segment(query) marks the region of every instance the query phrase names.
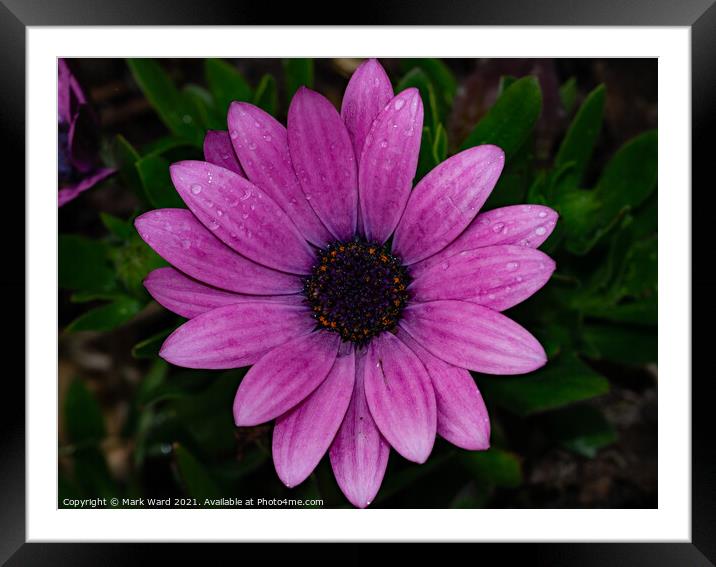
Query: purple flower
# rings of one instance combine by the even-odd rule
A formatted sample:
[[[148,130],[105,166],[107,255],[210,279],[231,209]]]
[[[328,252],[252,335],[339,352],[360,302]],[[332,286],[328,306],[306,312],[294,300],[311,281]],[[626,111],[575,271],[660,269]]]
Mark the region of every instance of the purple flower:
[[[388,77],[378,62],[370,59],[358,68],[347,87],[340,115],[326,98],[308,88],[299,89],[290,104],[287,129],[254,105],[234,102],[228,112],[228,132],[209,132],[205,146],[206,162],[186,161],[171,165],[171,178],[190,210],[162,209],[139,216],[135,226],[146,242],[175,267],[154,270],[144,283],[153,297],[166,308],[189,319],[164,342],[160,355],[171,363],[188,368],[221,369],[251,365],[233,401],[236,426],[250,426],[274,420],[273,453],[276,472],[289,488],[305,480],[327,451],[340,489],[355,506],[368,506],[380,487],[391,447],[408,460],[423,464],[431,453],[436,433],[461,448],[480,451],[489,448],[490,424],[485,405],[469,370],[494,374],[523,374],[545,365],[546,355],[536,338],[500,312],[529,297],[547,282],[556,264],[537,248],[551,232],[558,216],[549,208],[532,205],[506,207],[477,215],[503,169],[504,155],[498,147],[485,145],[465,150],[440,164],[413,188],[423,123],[423,105],[417,90],[408,89],[394,96]]]
[[[98,167],[98,154],[99,142],[96,118],[80,86],[63,59],[58,59],[58,178],[59,182],[58,205],[62,206],[113,173],[113,169]]]

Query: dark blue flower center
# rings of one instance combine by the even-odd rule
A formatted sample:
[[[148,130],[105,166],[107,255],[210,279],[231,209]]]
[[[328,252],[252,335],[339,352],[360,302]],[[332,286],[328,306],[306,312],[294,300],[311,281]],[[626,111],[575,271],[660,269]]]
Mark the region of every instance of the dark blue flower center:
[[[336,242],[319,251],[311,273],[304,281],[304,294],[319,328],[339,333],[343,339],[361,345],[365,344],[380,333],[394,329],[409,298],[408,286],[410,282],[410,275],[398,258],[392,255],[386,246],[357,240],[349,242]]]

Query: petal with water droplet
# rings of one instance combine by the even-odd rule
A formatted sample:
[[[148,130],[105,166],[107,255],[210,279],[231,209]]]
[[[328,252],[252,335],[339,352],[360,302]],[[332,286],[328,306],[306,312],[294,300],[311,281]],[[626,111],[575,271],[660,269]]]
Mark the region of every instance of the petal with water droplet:
[[[359,171],[359,197],[364,233],[368,240],[383,243],[389,238],[398,223],[409,197],[418,162],[423,120],[423,106],[418,89],[410,88],[398,94],[377,117],[363,148]],[[412,131],[411,135],[404,134]]]
[[[292,162],[305,196],[320,219],[333,236],[340,240],[349,240],[354,236],[356,228],[358,200],[357,181],[357,167],[350,138],[343,121],[331,102],[315,91],[302,87],[296,93],[291,102],[288,114],[288,141]]]
[[[352,75],[344,93],[341,110],[341,115],[346,125],[350,137],[352,141],[355,155],[359,162],[366,137],[375,119],[393,97],[393,90],[389,79],[383,68],[377,60],[369,59],[361,64]]]
[[[205,161],[224,167],[244,177],[245,175],[233,149],[229,133],[225,131],[219,131],[209,130],[205,137],[203,147]]]
[[[522,205],[514,205],[495,209],[479,214],[463,233],[444,249],[436,254],[411,266],[412,273],[416,276],[428,268],[461,251],[496,245],[518,245],[530,248],[537,248],[548,238],[556,224],[558,216],[556,212],[548,207],[540,205],[532,205],[527,211]]]
[[[204,283],[233,292],[262,295],[295,293],[302,290],[302,280],[296,276],[274,270],[254,262],[238,254],[219,240],[186,209],[157,209],[143,214],[135,220],[135,226],[140,235],[154,251],[171,264],[186,274]]]
[[[207,162],[197,161],[184,161],[173,164],[170,168],[170,175],[178,192],[195,216],[221,240],[240,254],[262,265],[291,273],[307,274],[315,258],[312,250],[295,225],[270,197],[249,181],[228,170]],[[214,209],[214,204],[227,212],[219,219]],[[202,191],[197,195],[190,188],[197,184],[202,185]],[[247,213],[248,217],[244,219],[241,215]]]
[[[409,287],[414,301],[431,301],[439,299],[452,299],[469,301],[500,311],[507,309],[525,300],[546,284],[555,268],[555,262],[541,251],[519,246],[493,246],[460,252],[448,257],[442,262],[420,272]]]
[[[242,102],[233,102],[229,108],[228,119],[229,126],[238,133],[233,140],[234,147],[249,180],[262,189],[288,214],[307,240],[320,247],[325,246],[332,239],[330,234],[304,197],[303,191],[293,169],[289,152],[286,128],[270,115],[261,109],[251,104]]]
[[[447,246],[469,225],[495,186],[504,165],[504,152],[496,146],[482,145],[462,151],[437,166],[422,179],[412,192],[396,230],[392,248],[408,265],[417,262],[434,254]]]

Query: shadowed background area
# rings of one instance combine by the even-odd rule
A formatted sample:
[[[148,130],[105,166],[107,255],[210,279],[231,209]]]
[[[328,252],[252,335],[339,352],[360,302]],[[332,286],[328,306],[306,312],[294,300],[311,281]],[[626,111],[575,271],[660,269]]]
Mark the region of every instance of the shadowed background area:
[[[557,260],[557,271],[547,287],[508,314],[538,336],[551,359],[547,367],[526,377],[475,376],[492,418],[492,449],[481,454],[458,450],[439,439],[426,465],[410,464],[393,452],[375,507],[657,507],[656,190],[657,60],[602,60],[580,59],[409,60],[381,59],[397,92],[411,85],[420,88],[426,111],[418,178],[462,147],[488,142],[506,146],[507,168],[483,210],[516,203],[544,203],[562,215],[558,229],[542,248]],[[137,214],[152,208],[182,205],[169,181],[167,164],[182,159],[201,159],[201,141],[206,128],[223,129],[226,107],[233,98],[254,102],[284,122],[290,96],[300,84],[310,84],[337,105],[358,60],[119,60],[87,59],[68,61],[94,109],[100,126],[102,160],[119,172],[60,209],[60,463],[60,502],[72,497],[317,498],[330,507],[346,506],[325,458],[308,481],[290,491],[281,484],[271,465],[271,425],[235,429],[230,411],[234,393],[245,371],[190,371],[168,366],[157,357],[158,346],[180,320],[150,300],[141,284],[148,271],[163,264],[137,236],[130,222]]]

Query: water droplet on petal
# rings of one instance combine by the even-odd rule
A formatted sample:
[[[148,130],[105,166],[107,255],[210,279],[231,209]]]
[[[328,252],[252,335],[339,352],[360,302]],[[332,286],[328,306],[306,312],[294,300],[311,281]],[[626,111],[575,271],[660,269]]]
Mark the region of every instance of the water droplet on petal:
[[[198,195],[202,190],[202,186],[199,184],[192,184],[190,188],[191,192],[195,195]]]
[[[255,150],[257,146],[256,145],[255,143],[251,142],[248,145],[249,150]]]
[[[449,267],[449,262],[444,262],[441,267],[442,267],[443,270],[447,270]]]
[[[543,211],[541,211],[538,216],[541,218],[545,218],[547,216],[547,212]]]
[[[500,222],[495,224],[492,229],[494,233],[499,233],[503,229],[505,225],[503,225],[505,224]]]
[[[220,225],[219,224],[216,220],[216,219],[211,218],[209,222],[208,228],[213,231],[218,229]]]
[[[519,266],[520,265],[516,262],[509,262],[506,264],[506,268],[511,271],[512,271],[516,270]]]
[[[386,140],[382,140],[380,143],[380,147],[382,148],[386,148],[388,146],[388,142]]]
[[[535,228],[535,233],[538,235],[542,236],[543,235],[546,233],[546,228],[542,226]]]
[[[239,134],[237,130],[231,130],[230,132],[230,136],[232,139],[236,139],[237,138]]]

